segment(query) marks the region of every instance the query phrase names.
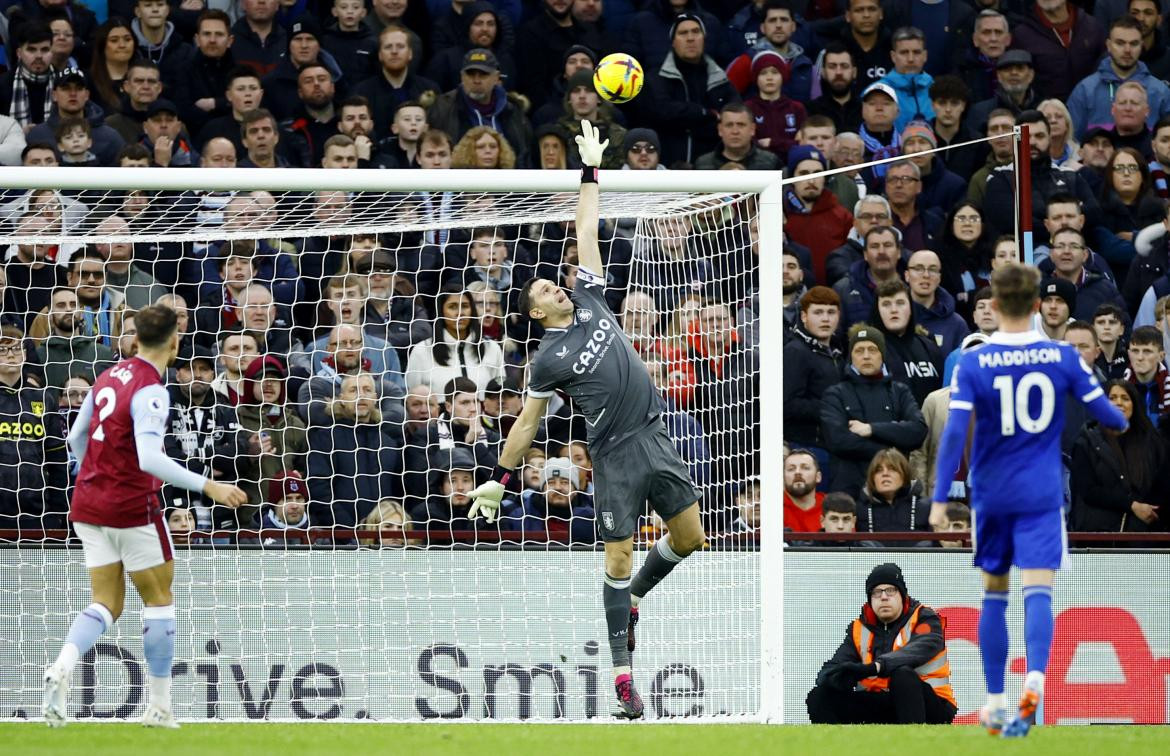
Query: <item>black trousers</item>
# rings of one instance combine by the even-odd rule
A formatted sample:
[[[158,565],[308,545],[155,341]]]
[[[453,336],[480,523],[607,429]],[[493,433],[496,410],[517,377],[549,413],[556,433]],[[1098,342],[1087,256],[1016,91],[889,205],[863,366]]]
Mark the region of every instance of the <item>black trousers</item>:
[[[811,722],[815,724],[951,724],[956,714],[956,707],[934,693],[932,688],[920,679],[913,669],[906,667],[895,671],[891,677],[889,691],[873,692],[835,689],[822,686],[814,687],[807,696],[806,703]]]

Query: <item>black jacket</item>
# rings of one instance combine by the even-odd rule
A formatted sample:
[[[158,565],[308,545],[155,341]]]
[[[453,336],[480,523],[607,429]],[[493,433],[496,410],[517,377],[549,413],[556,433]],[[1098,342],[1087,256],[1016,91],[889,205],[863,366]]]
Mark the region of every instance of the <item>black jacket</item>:
[[[196,49],[190,61],[186,76],[182,77],[174,88],[174,101],[180,112],[180,116],[190,134],[197,134],[204,124],[214,118],[231,115],[231,107],[225,96],[228,74],[237,65],[230,48],[220,59],[210,58]],[[195,106],[195,101],[211,97],[216,101],[213,111],[204,111]]]
[[[713,150],[719,142],[716,130],[717,120],[715,115],[727,104],[741,101],[739,96],[723,71],[710,56],[705,58],[706,74],[702,89],[688,84],[685,63],[682,67],[672,51],[658,69],[647,75],[646,90],[636,102],[643,120],[656,129],[661,138],[661,164],[669,166],[677,161],[693,162],[698,156]]]
[[[400,489],[396,480],[401,469],[401,457],[394,443],[394,434],[390,423],[372,424],[335,419],[331,426],[312,428],[308,434],[308,478],[310,494],[310,518],[314,525],[336,525],[350,528],[365,519],[382,498],[398,496]]]
[[[226,482],[234,481],[236,472],[236,457],[246,451],[248,434],[240,427],[235,408],[227,404],[222,396],[210,389],[200,404],[192,404],[189,396],[175,384],[168,387],[171,402],[169,423],[164,442],[167,455],[188,469],[209,478],[217,471],[221,474],[215,479]],[[214,507],[214,503],[200,494],[169,486],[164,488],[163,495],[166,506],[190,507],[194,505]],[[232,528],[236,525],[234,515],[229,511],[213,513],[213,526]]]
[[[1073,447],[1070,486],[1073,501],[1070,516],[1070,529],[1076,531],[1149,532],[1153,530],[1165,530],[1165,513],[1151,528],[1131,511],[1131,502],[1138,501],[1160,506],[1170,499],[1166,494],[1167,479],[1164,470],[1166,459],[1165,449],[1159,438],[1133,451],[1146,454],[1146,461],[1152,477],[1139,489],[1126,473],[1123,461],[1098,424],[1092,423],[1083,428]]]
[[[28,384],[12,386],[0,383],[0,529],[57,529],[66,527],[65,517],[68,510],[67,490],[69,483],[65,437],[67,433],[64,416],[58,412],[55,394]]]
[[[929,523],[930,497],[924,490],[923,482],[913,479],[895,493],[893,501],[888,501],[864,489],[857,501],[857,531],[874,533],[887,532],[918,531],[931,532]],[[915,544],[902,541],[893,541],[883,544],[888,547],[907,547]]]
[[[840,381],[845,362],[841,351],[831,346],[826,347],[807,333],[799,319],[791,330],[792,338],[784,345],[783,369],[784,438],[792,446],[824,446],[820,423],[822,402],[826,390]]]
[[[893,381],[887,374],[874,379],[863,377],[851,366],[844,371],[844,380],[826,390],[821,407],[821,428],[826,447],[832,456],[833,479],[830,486],[831,491],[845,491],[856,499],[860,493],[869,463],[877,452],[893,446],[907,456],[921,445],[928,431],[920,409],[907,385]],[[872,426],[872,436],[865,438],[848,430],[849,420],[859,420]]]
[[[485,428],[484,433],[474,445],[465,444],[466,430],[452,427],[448,414],[444,414],[407,439],[403,454],[403,471],[404,507],[411,512],[426,502],[430,494],[430,490],[435,482],[432,478],[437,471],[450,469],[452,452],[459,450],[469,453],[476,461],[476,485],[486,482],[498,460],[500,437],[495,431]]]
[[[1048,243],[1048,233],[1043,223],[1047,213],[1047,198],[1059,192],[1073,194],[1081,201],[1086,219],[1085,228],[1087,234],[1103,221],[1100,205],[1090,186],[1079,173],[1053,167],[1050,160],[1045,156],[1038,160],[1032,160],[1032,202],[1033,226],[1037,245]],[[994,169],[988,182],[983,213],[985,224],[991,225],[992,236],[1014,232],[1015,204],[1014,172],[1009,165]]]
[[[885,334],[886,341],[885,364],[892,379],[909,386],[916,402],[921,407],[927,395],[942,386],[944,356],[930,333],[916,322],[913,307],[911,307],[910,323],[902,335],[895,335],[884,327],[876,309],[869,322]]]
[[[912,598],[905,597],[903,614],[896,620],[888,624],[883,623],[877,618],[868,602],[863,606],[859,618],[874,635],[873,646],[874,660],[880,662],[881,669],[879,677],[887,677],[893,672],[903,667],[915,668],[929,661],[945,648],[945,637],[941,618],[934,610]],[[817,676],[816,686],[828,685],[833,673],[841,664],[862,662],[852,636],[852,622],[846,628],[845,638],[831,659],[824,663]],[[930,629],[929,633],[912,632],[909,641],[900,649],[893,651],[894,641],[914,610],[920,606],[919,625],[926,624]]]

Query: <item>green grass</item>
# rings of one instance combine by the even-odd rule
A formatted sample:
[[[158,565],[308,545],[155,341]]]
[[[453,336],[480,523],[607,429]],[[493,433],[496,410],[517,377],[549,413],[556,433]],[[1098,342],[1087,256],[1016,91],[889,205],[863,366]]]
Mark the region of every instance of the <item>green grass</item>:
[[[443,724],[382,725],[374,724],[188,724],[178,731],[148,731],[131,724],[75,724],[53,731],[38,723],[0,724],[0,754],[107,755],[125,756],[232,756],[236,754],[262,754],[266,756],[297,756],[304,754],[402,754],[412,756],[478,755],[601,756],[609,753],[636,756],[676,756],[687,754],[742,756],[788,753],[810,756],[837,754],[856,756],[927,754],[931,756],[964,756],[968,754],[1025,754],[1097,756],[1163,754],[1170,752],[1170,727],[1106,726],[1038,728],[1024,741],[997,741],[974,727],[772,727],[760,725],[654,725],[638,723],[605,725]]]

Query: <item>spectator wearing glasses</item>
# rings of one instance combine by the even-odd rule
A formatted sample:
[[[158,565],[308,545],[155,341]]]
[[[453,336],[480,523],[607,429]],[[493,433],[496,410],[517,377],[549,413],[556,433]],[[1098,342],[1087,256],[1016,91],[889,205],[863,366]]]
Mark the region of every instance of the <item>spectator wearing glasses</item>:
[[[667,167],[660,163],[660,141],[657,134],[653,129],[643,128],[636,128],[628,131],[622,146],[625,157],[625,162],[622,167],[623,170],[667,170]]]
[[[864,238],[871,228],[881,225],[888,226],[891,222],[891,211],[888,201],[880,195],[874,194],[862,198],[856,202],[853,208],[853,226],[849,233],[845,243],[831,252],[826,260],[825,267],[825,285],[831,286],[848,275],[850,267],[864,259]]]
[[[1112,252],[1111,266],[1119,281],[1126,281],[1129,264],[1136,256],[1135,238],[1142,229],[1161,222],[1165,216],[1164,203],[1154,192],[1146,158],[1133,147],[1119,147],[1106,167],[1106,180],[1101,191],[1101,204],[1105,222],[1096,229],[1095,247]]]
[[[1049,260],[1053,266],[1052,277],[1071,283],[1076,287],[1075,302],[1071,315],[1074,319],[1091,322],[1098,307],[1109,302],[1124,310],[1124,301],[1114,282],[1100,273],[1092,272],[1086,268],[1089,252],[1083,234],[1075,228],[1066,227],[1053,232]]]
[[[948,354],[958,347],[969,331],[965,321],[955,311],[955,299],[946,289],[940,288],[942,266],[939,256],[929,249],[923,249],[912,254],[907,264],[905,277],[910,288],[915,320],[928,331],[943,354]]]
[[[943,212],[937,208],[922,206],[919,201],[922,193],[923,181],[921,171],[916,163],[908,160],[894,163],[887,168],[884,180],[884,193],[890,205],[894,228],[900,233],[902,245],[909,250],[914,250],[933,247],[942,230]]]

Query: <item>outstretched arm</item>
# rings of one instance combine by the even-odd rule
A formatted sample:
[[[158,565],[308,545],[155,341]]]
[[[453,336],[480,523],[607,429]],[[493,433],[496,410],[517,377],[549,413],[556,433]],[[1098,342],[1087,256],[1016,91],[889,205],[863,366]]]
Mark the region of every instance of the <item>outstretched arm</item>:
[[[599,189],[596,179],[596,168],[600,165],[604,151],[608,147],[609,141],[601,142],[598,129],[587,120],[581,120],[582,135],[575,137],[584,167],[579,194],[576,217],[576,230],[578,246],[578,259],[580,266],[600,276],[605,277],[598,239],[599,213]],[[592,181],[588,180],[589,174],[593,177]]]
[[[491,479],[467,494],[473,501],[468,514],[469,518],[475,520],[481,512],[489,525],[497,519],[507,482],[515,467],[519,465],[535,437],[547,409],[549,398],[530,395],[526,400],[520,415],[510,431]]]

